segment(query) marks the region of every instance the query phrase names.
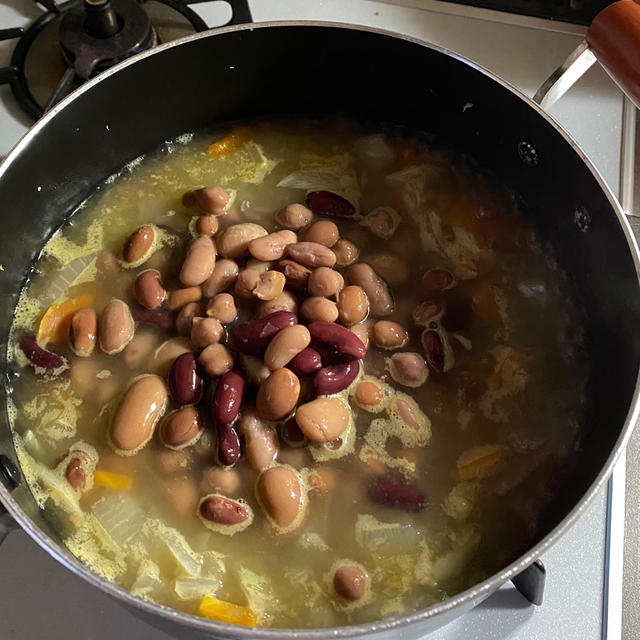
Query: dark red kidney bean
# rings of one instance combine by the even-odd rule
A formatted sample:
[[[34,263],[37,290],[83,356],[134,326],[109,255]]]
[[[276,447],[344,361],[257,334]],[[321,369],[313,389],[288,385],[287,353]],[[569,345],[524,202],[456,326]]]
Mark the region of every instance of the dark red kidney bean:
[[[49,375],[57,375],[68,368],[68,362],[66,358],[60,355],[44,349],[39,346],[34,336],[29,335],[21,338],[19,342],[19,347],[31,364],[37,369],[43,369]]]
[[[428,365],[437,373],[443,373],[445,368],[445,356],[446,358],[445,347],[442,338],[439,332],[435,330],[427,329],[422,334],[421,338],[423,347]]]
[[[291,446],[297,447],[300,446],[306,442],[306,437],[297,424],[294,416],[281,425],[280,430],[280,435],[285,442]]]
[[[293,326],[298,323],[297,316],[293,313],[286,311],[277,311],[263,318],[255,319],[242,323],[233,328],[231,333],[236,349],[242,353],[249,355],[261,356],[275,334],[286,327]]]
[[[314,389],[318,395],[327,395],[337,393],[349,387],[356,378],[360,369],[360,364],[358,360],[353,360],[347,363],[328,366],[321,368],[315,375],[313,379]]]
[[[245,379],[236,371],[232,370],[221,376],[215,391],[213,399],[213,418],[217,424],[230,424],[234,422],[237,417],[241,407],[246,385]]]
[[[313,213],[338,217],[352,217],[355,213],[355,207],[344,198],[334,193],[327,191],[315,191],[307,194],[306,199],[307,206]]]
[[[240,456],[240,442],[238,434],[235,428],[229,424],[217,423],[218,443],[218,458],[221,464],[225,466],[231,466],[237,462]]]
[[[189,352],[178,356],[174,361],[171,367],[168,377],[169,389],[174,402],[179,405],[195,405],[200,399],[202,392],[202,379],[198,372],[197,365],[197,360],[195,354]]]
[[[387,476],[380,476],[372,480],[367,491],[369,497],[374,503],[391,508],[396,508],[411,512],[416,512],[421,510],[425,504],[425,496],[419,488],[404,481]]]
[[[448,332],[455,332],[463,330],[470,326],[473,319],[473,310],[470,301],[466,299],[455,299],[447,302],[446,308],[441,320],[442,325]]]
[[[170,332],[173,330],[174,322],[172,313],[169,310],[160,308],[152,309],[147,309],[137,304],[130,307],[131,312],[134,319],[139,324],[152,326],[166,332]]]
[[[297,375],[309,375],[317,371],[322,368],[322,359],[320,353],[312,347],[307,347],[292,359],[286,366]]]
[[[317,340],[334,348],[341,353],[354,359],[362,359],[366,354],[366,348],[362,342],[355,334],[345,327],[334,323],[322,321],[314,321],[308,327],[313,339]]]

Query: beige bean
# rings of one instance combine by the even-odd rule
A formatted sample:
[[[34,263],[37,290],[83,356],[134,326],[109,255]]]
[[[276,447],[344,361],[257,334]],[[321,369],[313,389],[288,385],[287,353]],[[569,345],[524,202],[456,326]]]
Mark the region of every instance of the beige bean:
[[[202,285],[211,275],[215,265],[216,249],[213,240],[207,236],[200,236],[192,241],[187,249],[187,253],[180,272],[180,282],[187,287]]]
[[[253,290],[258,286],[260,274],[257,270],[245,269],[239,273],[234,286],[234,295],[238,298],[249,300],[254,298]]]
[[[152,453],[153,457],[152,459],[155,467],[159,473],[165,476],[170,476],[189,469],[193,461],[193,454],[192,450],[183,450],[177,451],[163,448]]]
[[[336,257],[331,249],[321,244],[312,242],[300,242],[287,245],[285,253],[290,258],[306,267],[313,268],[324,266],[331,267],[335,265],[336,261]]]
[[[335,322],[338,318],[339,313],[336,303],[324,297],[310,297],[305,299],[300,308],[301,314],[307,322],[321,321],[330,322]]]
[[[189,406],[185,406],[166,415],[161,422],[159,428],[159,437],[161,442],[168,448],[178,450],[192,445],[200,438],[203,428],[202,420],[196,408]]]
[[[280,295],[272,300],[264,301],[260,302],[257,308],[256,314],[258,318],[261,318],[281,310],[297,313],[298,303],[296,296],[291,292],[285,289]]]
[[[166,291],[161,280],[161,275],[159,271],[155,269],[147,269],[138,274],[134,283],[134,293],[137,301],[144,307],[148,309],[155,309],[161,306],[166,296]]]
[[[272,300],[281,295],[284,289],[285,281],[285,277],[281,272],[273,271],[268,271],[264,273],[259,273],[250,269],[246,269],[239,273],[234,290],[235,296],[245,299],[257,298],[261,300]]]
[[[273,424],[263,420],[258,416],[254,409],[243,410],[238,424],[240,433],[244,438],[244,448],[247,459],[251,467],[256,471],[260,471],[268,466],[276,457],[278,453],[279,447],[278,437]]]
[[[210,298],[223,291],[229,287],[234,282],[238,275],[239,271],[237,263],[232,260],[226,259],[216,261],[212,274],[202,286],[202,291],[205,296]]]
[[[87,357],[91,355],[94,349],[97,335],[97,316],[95,310],[91,308],[82,308],[73,313],[69,329],[69,343],[74,354],[80,357]]]
[[[218,319],[221,323],[226,324],[233,322],[237,316],[237,310],[233,296],[227,293],[220,293],[211,298],[208,303],[206,309],[206,315],[210,317]]]
[[[422,386],[427,380],[429,376],[429,370],[424,359],[420,354],[413,352],[403,352],[394,354],[387,361],[387,367],[393,380],[405,386],[416,388]]]
[[[333,247],[339,238],[339,230],[336,224],[329,220],[319,220],[310,225],[304,232],[303,237],[304,241],[317,243],[330,248]]]
[[[151,357],[158,345],[159,339],[158,334],[152,331],[142,330],[138,330],[133,338],[127,345],[123,351],[123,357],[125,364],[129,369],[134,370],[142,368]]]
[[[204,468],[200,483],[200,490],[202,494],[207,494],[219,492],[231,496],[235,494],[239,491],[241,484],[240,476],[237,470],[232,468],[225,468],[214,466]]]
[[[201,316],[202,312],[202,307],[200,303],[196,302],[190,302],[181,309],[176,318],[175,323],[177,334],[183,336],[189,336],[192,330],[193,318]]]
[[[294,291],[302,291],[306,290],[309,277],[311,274],[311,270],[296,262],[291,260],[280,260],[278,264],[279,268],[285,276],[286,282],[286,287]]]
[[[335,572],[333,578],[333,586],[336,593],[344,599],[352,602],[359,600],[366,594],[367,588],[368,577],[363,568],[355,564],[345,564],[339,567]]]
[[[138,228],[129,238],[123,249],[123,259],[127,267],[134,267],[138,266],[146,261],[152,253],[155,246],[158,233],[155,225],[145,225]]]
[[[84,397],[88,393],[94,390],[96,380],[96,376],[102,368],[96,360],[92,359],[80,359],[72,361],[70,373],[71,387],[75,395],[80,398]]]
[[[109,442],[116,453],[127,456],[133,455],[146,445],[152,437],[157,423],[165,411],[168,399],[167,390],[163,379],[156,375],[143,375],[133,380],[122,398],[113,418],[109,431]]]
[[[194,228],[197,234],[211,236],[217,232],[219,227],[219,219],[215,216],[210,214],[199,216],[195,219]]]
[[[101,350],[110,355],[118,353],[123,350],[133,337],[135,332],[135,324],[129,308],[127,304],[121,300],[117,299],[113,299],[106,305],[101,314],[99,326],[99,341]]]
[[[148,370],[160,376],[165,377],[169,372],[171,366],[176,358],[185,353],[192,351],[191,343],[186,337],[176,337],[165,341],[156,349],[148,365]]]
[[[217,443],[216,444],[217,437],[213,434],[211,430],[204,430],[201,436],[193,446],[193,451],[196,456],[209,460],[213,459],[215,455]]]
[[[336,264],[339,266],[348,266],[356,262],[360,253],[358,248],[352,241],[341,238],[331,247],[336,256]]]
[[[371,232],[378,237],[387,240],[392,237],[401,221],[401,218],[394,208],[387,206],[381,206],[374,209],[366,215],[361,224],[368,226]]]
[[[192,344],[197,347],[201,348],[213,344],[218,343],[223,339],[225,332],[223,327],[219,320],[212,318],[193,317],[190,335]]]
[[[170,310],[177,310],[183,307],[189,303],[198,302],[202,297],[202,289],[198,286],[194,286],[171,291],[168,295],[168,306]]]
[[[255,239],[250,242],[248,246],[249,252],[255,259],[266,262],[281,259],[287,245],[297,242],[297,236],[293,231],[287,230],[281,230]]]
[[[170,478],[166,482],[166,495],[169,503],[181,518],[192,518],[196,511],[200,496],[198,490],[198,486],[191,476],[183,475]]]
[[[250,383],[256,386],[260,386],[271,374],[270,370],[260,358],[245,354],[239,354],[239,361],[242,368],[247,375],[247,377]]]
[[[365,348],[368,348],[370,339],[370,333],[373,322],[369,319],[357,324],[351,326],[350,329],[361,341],[364,344]]]
[[[347,275],[352,284],[360,286],[365,292],[369,300],[370,310],[373,315],[380,316],[384,316],[391,315],[394,310],[394,302],[387,284],[374,270],[369,264],[361,262],[350,266],[347,271]]]
[[[272,370],[280,369],[310,344],[311,337],[308,329],[303,325],[298,324],[293,326],[287,327],[278,332],[271,340],[264,354],[264,363]]]
[[[349,425],[350,413],[348,406],[341,400],[335,397],[319,397],[314,400],[298,407],[295,416],[297,424],[303,433],[313,442],[323,443],[333,441],[342,435]]]
[[[409,266],[407,262],[401,258],[391,253],[380,253],[367,257],[367,261],[377,274],[385,280],[389,285],[401,285],[407,282],[409,275]]]
[[[329,267],[320,267],[312,271],[307,284],[309,295],[329,298],[337,295],[344,287],[344,279],[341,274]]]
[[[275,218],[276,222],[287,229],[298,230],[308,225],[313,218],[313,213],[302,204],[295,203],[288,205],[276,213]]]
[[[337,305],[340,321],[348,326],[360,323],[366,318],[369,312],[369,302],[366,294],[362,288],[356,285],[350,285],[345,288],[339,293]]]
[[[365,408],[376,407],[380,405],[384,399],[384,394],[380,385],[376,382],[372,380],[362,380],[357,385],[353,394],[354,400],[357,406]]]
[[[255,239],[267,235],[267,231],[260,225],[252,223],[240,223],[227,228],[218,235],[217,244],[219,252],[224,258],[229,258],[233,259],[247,256],[249,252],[249,243]]]
[[[283,465],[276,465],[262,471],[256,482],[256,496],[262,508],[273,525],[281,532],[289,531],[299,526],[304,514],[307,500],[303,482],[298,472],[291,467]]]
[[[248,260],[245,264],[245,269],[255,271],[259,273],[264,273],[273,267],[271,262],[267,262],[261,261],[253,258]]]
[[[372,341],[380,348],[388,350],[398,349],[403,347],[409,342],[409,336],[407,330],[400,324],[396,322],[382,320],[376,322],[372,328]]]
[[[231,196],[221,186],[206,186],[204,187],[191,190],[184,194],[182,201],[185,206],[198,208],[206,214],[216,216],[225,215],[229,208],[231,201]]]
[[[233,353],[225,345],[213,343],[207,346],[200,354],[198,360],[203,369],[209,376],[214,377],[220,376],[232,369],[234,364],[234,358]]]
[[[274,370],[267,379],[261,383],[257,394],[256,405],[258,414],[261,418],[272,421],[284,419],[295,407],[300,393],[300,382],[296,375],[287,368]]]

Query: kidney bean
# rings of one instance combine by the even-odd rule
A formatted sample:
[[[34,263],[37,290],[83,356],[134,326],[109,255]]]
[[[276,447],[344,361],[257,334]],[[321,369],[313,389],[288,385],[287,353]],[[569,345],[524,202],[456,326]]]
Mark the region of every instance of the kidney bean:
[[[189,406],[185,406],[165,416],[159,426],[159,437],[161,442],[166,446],[172,449],[177,450],[187,447],[195,443],[202,433],[203,425],[198,411],[195,407]]]
[[[360,323],[367,317],[369,310],[369,302],[366,294],[362,288],[356,285],[350,285],[340,291],[338,296],[337,305],[340,321],[347,325],[352,325]]]
[[[429,372],[427,365],[424,359],[420,354],[411,352],[403,352],[392,355],[387,364],[390,373],[393,380],[405,386],[416,388],[422,386],[428,378]]]
[[[202,394],[202,379],[197,370],[197,361],[194,353],[185,353],[176,358],[171,367],[168,378],[170,392],[175,403],[179,405],[192,405],[198,403]]]
[[[281,465],[276,465],[262,471],[258,477],[256,484],[256,495],[261,506],[271,522],[278,529],[285,531],[291,530],[300,524],[306,507],[306,496],[302,480],[297,472],[292,467]]]
[[[295,233],[289,230],[281,230],[255,239],[250,242],[248,246],[249,252],[255,259],[266,262],[281,259],[287,245],[297,242],[297,237]]]
[[[385,280],[388,284],[395,285],[402,285],[408,280],[410,271],[408,263],[403,259],[391,253],[381,253],[367,257],[367,262],[379,276]]]
[[[278,266],[285,277],[286,283],[286,287],[294,291],[302,291],[306,290],[308,281],[311,274],[311,270],[304,266],[292,260],[279,260]]]
[[[171,312],[165,309],[160,308],[151,310],[142,307],[138,305],[133,305],[130,309],[134,319],[138,324],[151,326],[163,331],[167,332],[172,330],[174,326],[174,322]]]
[[[127,304],[121,300],[117,299],[113,299],[104,308],[101,315],[99,325],[99,341],[101,350],[109,355],[116,354],[123,350],[133,337],[135,332],[135,324],[131,313]]]
[[[249,243],[255,239],[267,235],[267,231],[261,225],[245,222],[228,227],[218,235],[217,242],[219,253],[225,258],[229,258],[233,259],[247,256],[249,253]]]
[[[294,230],[298,230],[308,225],[311,221],[313,217],[313,213],[302,204],[295,203],[288,205],[276,213],[275,218],[276,222],[282,226]]]
[[[156,425],[163,414],[167,404],[167,391],[163,380],[158,375],[143,375],[133,380],[122,398],[111,423],[109,431],[109,442],[117,454],[127,456],[133,455],[148,443],[152,436]]]
[[[223,291],[229,287],[234,282],[238,275],[239,269],[237,263],[232,260],[226,259],[216,261],[212,274],[202,286],[202,292],[206,297],[210,298]]]
[[[310,210],[315,214],[319,214],[337,217],[351,217],[356,213],[355,208],[351,203],[341,196],[337,194],[326,191],[315,191],[307,194],[306,199],[306,203]]]
[[[216,428],[218,436],[218,458],[221,464],[228,467],[234,465],[240,457],[240,441],[236,430],[232,425],[228,424],[218,423]]]
[[[425,497],[422,491],[415,486],[407,483],[400,479],[395,479],[388,476],[382,476],[374,479],[370,484],[367,491],[369,497],[374,503],[391,508],[397,508],[405,511],[414,512],[420,511],[425,506]]]
[[[303,446],[307,442],[306,437],[297,424],[294,416],[280,425],[280,433],[283,440],[291,447],[297,448]]]
[[[454,361],[454,356],[453,351],[446,337],[441,331],[433,329],[426,329],[422,334],[421,340],[428,365],[437,373],[448,372],[453,367]]]
[[[342,275],[336,271],[328,267],[319,267],[312,272],[308,281],[308,290],[310,295],[328,297],[337,296],[340,291],[344,288],[344,279]]]
[[[59,375],[63,371],[69,367],[67,359],[60,355],[44,349],[38,345],[35,337],[28,335],[21,338],[19,342],[19,348],[34,368],[36,373],[43,373],[47,375]]]
[[[280,369],[289,363],[290,360],[306,348],[309,344],[311,339],[309,331],[304,325],[295,325],[290,327],[286,327],[276,334],[269,343],[264,354],[264,363],[272,370]]]
[[[307,438],[313,442],[323,443],[332,441],[341,436],[348,427],[350,418],[350,411],[347,405],[337,397],[319,397],[298,407],[295,415],[296,423]]]
[[[232,370],[221,377],[216,388],[213,399],[213,417],[216,423],[229,425],[233,423],[237,417],[241,407],[246,384],[244,379],[239,372]]]
[[[456,286],[456,280],[452,273],[446,269],[442,268],[437,268],[426,271],[422,277],[421,284],[422,291],[428,295],[433,295],[450,289]]]
[[[218,494],[204,496],[201,500],[199,507],[199,512],[202,518],[218,525],[232,526],[236,527],[243,524],[248,525],[253,516],[250,513],[250,507],[245,503]]]
[[[409,336],[407,330],[397,322],[380,320],[373,325],[371,333],[373,341],[379,348],[390,350],[401,348],[405,346],[409,340]]]
[[[358,247],[352,242],[346,239],[340,238],[336,242],[331,248],[334,252],[336,256],[336,264],[339,266],[348,266],[356,262],[360,254]]]
[[[264,363],[261,358],[241,353],[239,355],[239,361],[242,368],[247,375],[249,382],[258,387],[263,382],[271,375],[271,371]]]
[[[142,306],[148,309],[154,309],[160,307],[166,296],[166,292],[162,284],[160,276],[160,272],[154,269],[148,269],[138,274],[134,283],[134,293],[137,300]]]
[[[275,334],[286,327],[297,324],[297,317],[292,313],[284,311],[278,311],[266,317],[252,320],[236,325],[231,332],[235,348],[241,352],[250,355],[262,355],[267,345]]]
[[[233,296],[227,293],[221,293],[209,300],[206,309],[206,315],[212,318],[215,318],[225,325],[232,322],[237,318],[237,310]]]
[[[333,578],[333,586],[336,593],[343,598],[353,602],[361,599],[365,595],[367,588],[368,577],[365,571],[357,565],[350,565],[346,564],[339,567],[335,572]]]
[[[95,346],[97,330],[97,319],[96,312],[91,308],[82,308],[73,313],[69,328],[69,340],[70,346],[75,355],[82,357],[87,357],[91,355]]]
[[[236,493],[239,490],[241,483],[240,477],[236,469],[224,468],[216,466],[212,466],[206,467],[202,473],[202,478],[200,484],[200,491],[204,494],[220,492],[227,495]]]
[[[202,312],[202,305],[198,302],[191,302],[182,307],[175,320],[175,327],[178,335],[185,336],[190,336],[193,323],[193,319],[200,316]]]
[[[326,298],[313,296],[305,299],[300,308],[300,312],[307,322],[311,322],[320,321],[328,323],[334,323],[338,318],[338,309],[336,303]]]
[[[320,220],[310,225],[304,232],[303,237],[304,241],[318,243],[330,248],[339,240],[339,230],[337,226],[334,222],[327,220]]]
[[[260,302],[256,311],[256,318],[262,318],[278,311],[285,311],[293,313],[297,313],[298,303],[296,296],[291,292],[285,289],[280,295],[272,300],[262,301]]]
[[[216,216],[225,215],[230,205],[230,195],[223,189],[219,186],[206,186],[200,188],[194,189],[187,192],[183,195],[182,204],[188,207],[196,207],[205,213]]]
[[[279,448],[278,438],[275,430],[272,425],[267,423],[259,417],[253,409],[243,411],[238,424],[240,433],[244,436],[244,440],[245,454],[250,465],[254,470],[259,471],[265,468],[276,458]]]
[[[182,354],[191,352],[191,348],[190,341],[183,337],[174,337],[162,343],[155,351],[151,360],[147,365],[148,370],[163,377],[169,374],[171,366],[176,358]]]
[[[427,326],[430,322],[439,320],[442,316],[444,312],[444,306],[441,302],[435,301],[425,301],[418,304],[413,310],[412,317],[415,324],[421,326]]]
[[[371,313],[378,316],[384,316],[391,315],[394,310],[394,305],[392,297],[387,284],[367,263],[360,262],[352,265],[347,271],[347,275],[352,284],[360,286],[366,294],[369,300]]]
[[[74,491],[81,495],[86,491],[87,485],[87,478],[83,466],[82,461],[79,456],[70,459],[65,469],[64,474],[65,478]]]
[[[300,393],[300,382],[296,375],[287,368],[282,368],[274,371],[259,387],[256,402],[257,414],[265,420],[276,421],[285,418],[296,406]]]
[[[150,256],[156,243],[157,231],[155,225],[145,225],[138,228],[129,238],[123,250],[123,258],[128,267],[137,267],[146,261]]]
[[[441,321],[443,327],[450,332],[456,332],[461,331],[467,328],[471,325],[473,318],[473,309],[471,301],[467,299],[454,299],[448,301],[443,315]]]
[[[212,377],[217,377],[227,373],[233,368],[234,362],[234,357],[232,352],[225,346],[221,344],[209,344],[200,354],[198,360],[206,374]]]
[[[194,223],[194,228],[197,234],[202,235],[213,236],[218,230],[219,226],[219,222],[217,217],[211,214],[196,216]]]
[[[192,302],[198,302],[202,297],[202,288],[197,286],[175,290],[168,293],[168,306],[170,310],[177,310]]]
[[[213,240],[208,236],[201,236],[196,238],[192,241],[187,249],[187,253],[180,272],[180,282],[187,287],[197,286],[203,284],[211,275],[215,266],[216,250]]]
[[[335,255],[332,250],[325,246],[317,243],[309,242],[299,242],[293,244],[287,245],[285,254],[290,258],[306,267],[314,268],[323,266],[328,267],[335,265],[336,259]]]
[[[225,331],[220,321],[214,318],[193,317],[190,335],[192,343],[197,347],[205,347],[214,343],[218,343],[223,339]]]
[[[290,360],[287,366],[292,371],[298,376],[305,375],[309,375],[321,369],[322,365],[322,361],[320,353],[316,350],[310,347],[306,347]]]
[[[327,366],[320,369],[315,375],[313,379],[313,385],[315,390],[318,395],[328,395],[338,393],[350,386],[352,382],[356,379],[360,370],[360,364],[358,360],[352,360],[351,362]]]
[[[342,354],[350,357],[354,359],[362,359],[366,354],[366,349],[360,339],[352,332],[340,325],[328,322],[316,321],[309,324],[309,330],[313,339],[328,345],[332,347]]]

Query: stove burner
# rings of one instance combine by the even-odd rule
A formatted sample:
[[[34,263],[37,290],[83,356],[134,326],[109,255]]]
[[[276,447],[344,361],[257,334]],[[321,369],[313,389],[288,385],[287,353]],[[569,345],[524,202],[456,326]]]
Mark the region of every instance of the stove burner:
[[[0,40],[18,39],[9,67],[0,68],[0,84],[10,84],[13,94],[22,110],[32,119],[37,119],[75,88],[88,79],[129,57],[164,42],[209,28],[199,15],[188,6],[207,0],[68,0],[60,4],[53,0],[37,0],[47,10],[27,28],[0,29]],[[251,22],[251,16],[246,0],[227,0],[232,10],[232,18],[227,24]]]

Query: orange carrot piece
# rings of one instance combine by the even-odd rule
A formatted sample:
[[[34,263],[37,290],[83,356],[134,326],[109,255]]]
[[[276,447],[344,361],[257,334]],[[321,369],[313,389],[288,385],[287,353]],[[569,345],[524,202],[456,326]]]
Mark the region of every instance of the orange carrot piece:
[[[60,303],[54,303],[46,310],[40,321],[37,336],[37,343],[44,346],[48,343],[60,343],[66,340],[73,313],[79,309],[91,306],[93,302],[93,297],[87,293]]]
[[[259,615],[248,607],[239,605],[218,599],[212,596],[207,595],[202,600],[197,611],[197,615],[218,621],[233,624],[254,627],[258,625]]]

